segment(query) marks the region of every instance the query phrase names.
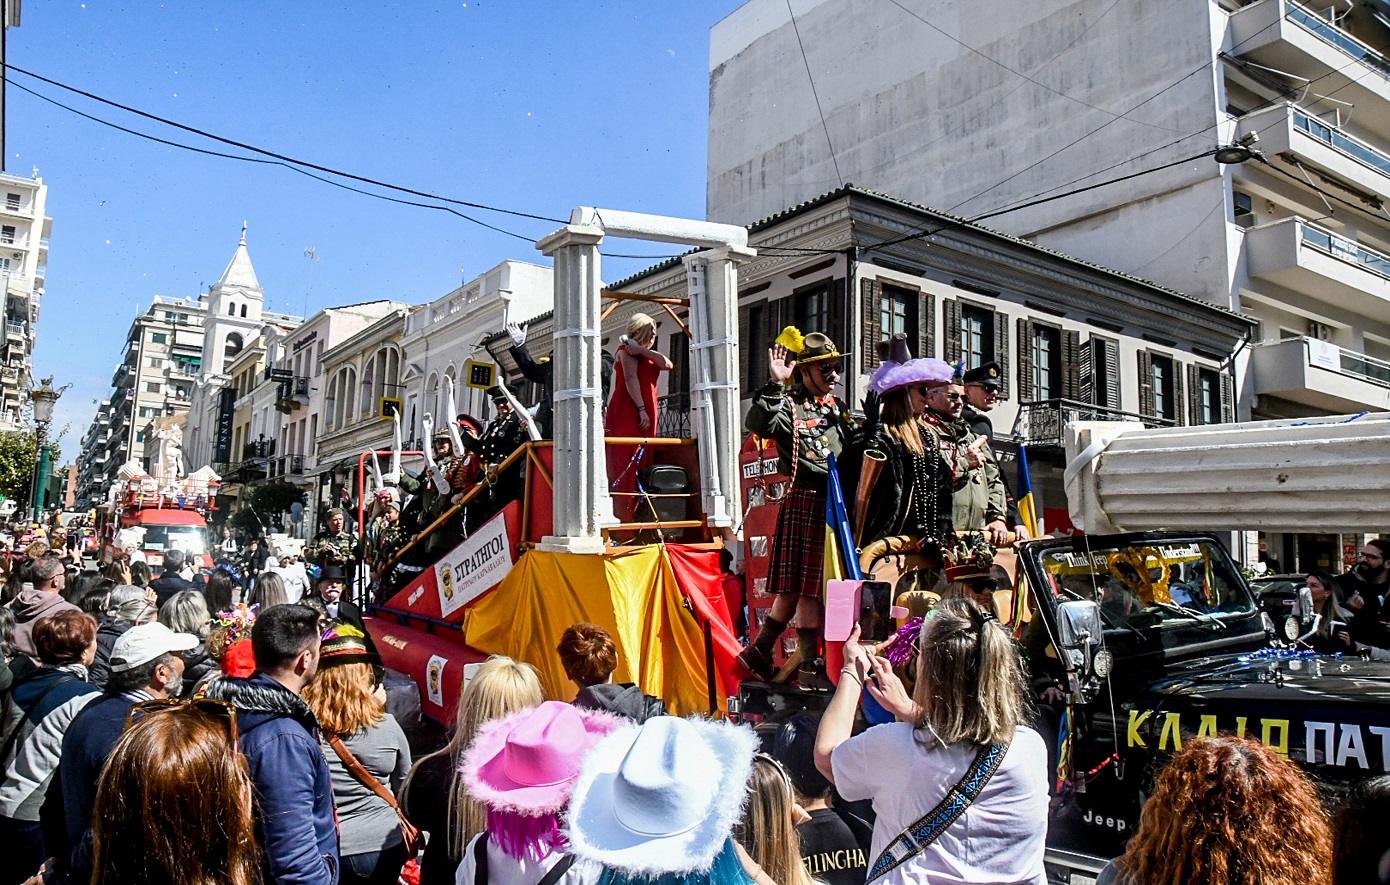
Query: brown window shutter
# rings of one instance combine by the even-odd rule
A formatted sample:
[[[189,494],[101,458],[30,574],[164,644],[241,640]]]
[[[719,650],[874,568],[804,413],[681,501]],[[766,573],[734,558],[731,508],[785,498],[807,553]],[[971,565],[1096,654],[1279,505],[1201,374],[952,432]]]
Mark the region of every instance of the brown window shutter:
[[[1106,376],[1107,384],[1104,393],[1105,398],[1104,405],[1109,408],[1120,409],[1122,402],[1118,342],[1102,340],[1106,369]]]
[[[861,313],[861,333],[858,347],[861,351],[860,362],[864,372],[873,371],[879,364],[877,348],[880,336],[881,286],[877,280],[865,279],[861,281],[860,309]]]
[[[1062,394],[1064,399],[1075,400],[1080,399],[1080,364],[1081,360],[1080,353],[1081,349],[1079,332],[1064,329],[1061,334],[1062,344]]]
[[[944,361],[954,364],[961,358],[962,343],[960,302],[954,298],[943,302],[943,316],[945,343]]]
[[[750,360],[754,346],[753,341],[753,331],[750,327],[750,306],[739,306],[738,314],[739,330],[739,368],[740,388],[744,396],[751,396],[753,391],[750,381]],[[760,334],[765,330],[759,330]]]
[[[915,356],[924,358],[935,356],[934,342],[935,338],[934,318],[934,295],[928,292],[921,292],[918,299],[918,345]]]
[[[1009,323],[1007,314],[995,311],[995,359],[1000,368],[1000,387],[999,396],[1001,400],[1008,400],[1010,395],[1009,348]],[[1028,380],[1031,384],[1031,373]],[[1024,398],[1020,392],[1020,399]]]
[[[1195,364],[1189,364],[1187,368],[1188,391],[1189,395],[1187,402],[1188,425],[1197,426],[1203,423],[1201,408],[1201,381],[1200,368]]]
[[[1220,376],[1221,420],[1228,423],[1235,420],[1234,411],[1234,401],[1233,378],[1229,373],[1222,372]]]
[[[1184,365],[1174,358],[1173,363],[1173,414],[1175,425],[1180,426],[1186,424],[1183,405],[1185,401],[1184,386]]]
[[[1020,402],[1027,402],[1033,400],[1032,355],[1032,321],[1027,318],[1018,318],[1017,323],[1018,378],[1018,393]],[[1003,315],[996,313],[996,318]],[[996,349],[1000,354],[1004,351]]]
[[[1155,408],[1152,373],[1152,358],[1148,351],[1139,351],[1137,355],[1138,359],[1139,407],[1142,417],[1153,418],[1155,414]]]
[[[1098,404],[1094,366],[1095,351],[1100,342],[1094,338],[1089,338],[1085,345],[1078,348],[1078,381],[1076,393],[1076,397],[1079,401],[1090,404]]]

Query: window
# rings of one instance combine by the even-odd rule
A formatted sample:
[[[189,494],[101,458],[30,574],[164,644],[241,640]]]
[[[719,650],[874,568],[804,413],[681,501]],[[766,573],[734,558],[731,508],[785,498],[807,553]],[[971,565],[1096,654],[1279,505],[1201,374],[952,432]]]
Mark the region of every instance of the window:
[[[1233,388],[1231,378],[1218,369],[1194,365],[1188,367],[1188,381],[1190,389],[1189,423],[1193,425],[1217,424],[1234,420]]]
[[[879,304],[879,342],[889,342],[895,335],[902,334],[906,336],[915,357],[928,355],[915,353],[917,342],[917,311],[918,293],[904,288],[883,284]]]
[[[897,333],[906,336],[908,347],[914,357],[930,357],[935,355],[933,336],[934,326],[934,299],[932,295],[906,285],[885,283],[875,279],[861,279],[859,307],[861,322],[858,342],[848,342],[859,349],[861,365],[866,372],[874,369],[880,362],[879,353]]]
[[[243,346],[243,340],[240,334],[233,332],[227,336],[224,348],[224,357],[229,360],[237,355],[241,350]]]
[[[236,308],[234,303],[229,302],[228,307],[228,315],[235,317],[236,313]]]
[[[164,311],[164,317],[166,321],[174,321],[175,317],[175,313],[172,311]]]
[[[148,364],[150,368],[158,369],[163,368],[163,359],[159,357],[152,357],[154,356],[148,358]]]
[[[1156,420],[1160,424],[1181,424],[1182,412],[1178,405],[1183,399],[1183,382],[1179,371],[1180,367],[1170,355],[1141,350],[1138,356],[1139,368],[1140,410],[1143,417]]]
[[[151,342],[155,344],[166,344],[168,340],[167,333],[161,333],[157,332],[151,334]]]
[[[973,369],[993,359],[994,344],[992,333],[992,312],[970,305],[961,307],[961,348],[960,357],[966,369]]]
[[[832,310],[830,281],[799,293],[795,293],[794,322],[804,335],[819,331],[835,339],[831,316]]]
[[[1083,402],[1108,409],[1120,409],[1121,405],[1118,351],[1118,342],[1092,335],[1080,350],[1079,361],[1079,399]]]
[[[21,195],[16,193],[6,193],[6,209],[12,211],[16,211],[20,209],[21,205]]]
[[[240,318],[247,318],[247,305],[243,304],[240,309]]]
[[[667,375],[667,381],[668,393],[673,395],[682,394],[688,394],[690,389],[689,339],[682,330],[677,329],[670,337],[667,353],[673,364],[673,368]],[[688,402],[684,407],[688,407]]]
[[[144,442],[146,439],[146,431],[142,430],[136,432],[136,442]]]
[[[146,391],[152,393],[160,393],[162,389],[162,386],[160,382],[146,382]]]
[[[0,227],[0,243],[7,244],[14,244],[16,241],[16,227],[11,225],[4,225]]]
[[[1031,378],[1034,400],[1048,400],[1060,397],[1062,368],[1061,353],[1061,329],[1034,323],[1031,330]]]

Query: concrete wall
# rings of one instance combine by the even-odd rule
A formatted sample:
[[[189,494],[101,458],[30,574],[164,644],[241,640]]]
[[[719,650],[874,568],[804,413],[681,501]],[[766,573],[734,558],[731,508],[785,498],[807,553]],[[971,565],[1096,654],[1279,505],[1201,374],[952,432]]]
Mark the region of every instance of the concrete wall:
[[[784,1],[751,0],[712,30],[707,210],[710,220],[747,223],[848,182],[972,217],[1054,192],[1154,167],[1208,150],[1217,140],[1216,76],[1209,64],[1221,34],[1209,0],[1100,5],[1078,0],[977,0],[911,0],[903,5],[980,53],[972,52],[890,3],[863,4],[840,0],[792,3],[835,151],[833,163]],[[1229,305],[1229,271],[1223,239],[1212,236],[1224,216],[1217,164],[1207,159],[984,222],[1076,255]],[[1122,120],[1117,118],[1188,73],[1193,73]],[[1044,89],[978,54],[989,56],[1055,90]],[[1195,237],[1211,240],[1194,254],[1179,245]],[[1114,230],[1094,235],[1114,219]]]

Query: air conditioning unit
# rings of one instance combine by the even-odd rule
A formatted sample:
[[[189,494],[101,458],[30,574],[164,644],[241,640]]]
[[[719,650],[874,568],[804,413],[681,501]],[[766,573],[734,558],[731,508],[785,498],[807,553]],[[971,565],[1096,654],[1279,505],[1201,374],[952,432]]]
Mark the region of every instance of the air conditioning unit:
[[[1329,325],[1317,322],[1309,322],[1308,327],[1308,336],[1315,339],[1325,341],[1331,340],[1333,332],[1333,328]]]

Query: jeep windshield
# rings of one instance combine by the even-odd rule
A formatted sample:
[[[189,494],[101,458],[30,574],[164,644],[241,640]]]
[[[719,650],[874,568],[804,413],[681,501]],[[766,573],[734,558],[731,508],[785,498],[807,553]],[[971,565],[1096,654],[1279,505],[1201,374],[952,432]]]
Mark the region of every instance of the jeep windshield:
[[[1042,550],[1039,563],[1055,601],[1082,599],[1098,602],[1107,631],[1138,631],[1179,622],[1189,626],[1203,622],[1219,630],[1230,618],[1247,616],[1254,612],[1254,602],[1223,548],[1216,541],[1199,537],[1168,541],[1140,540],[1118,545],[1111,539],[1097,538],[1088,543],[1078,538],[1072,545]]]

